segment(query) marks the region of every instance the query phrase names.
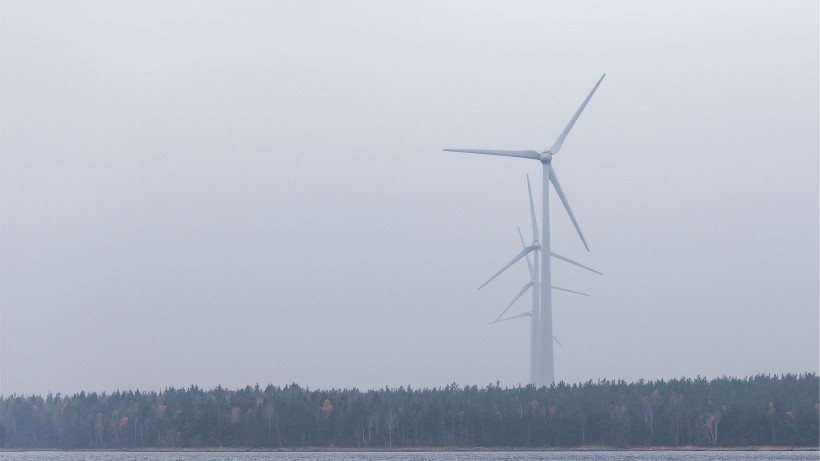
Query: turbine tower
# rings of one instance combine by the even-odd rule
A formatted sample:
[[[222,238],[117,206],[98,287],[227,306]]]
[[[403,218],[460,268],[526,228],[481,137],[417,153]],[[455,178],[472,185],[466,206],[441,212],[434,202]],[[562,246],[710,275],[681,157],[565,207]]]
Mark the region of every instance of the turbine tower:
[[[514,157],[537,160],[542,164],[542,211],[541,242],[536,249],[535,244],[525,249],[512,261],[494,276],[491,280],[521,258],[525,257],[531,251],[540,250],[541,259],[539,279],[541,288],[551,286],[549,206],[549,183],[552,183],[585,248],[590,251],[587,243],[561,187],[552,164],[553,156],[559,152],[565,139],[605,76],[605,73],[597,82],[552,146],[541,152],[533,150],[492,150],[470,149],[444,149],[445,151]],[[533,383],[538,387],[551,385],[554,381],[554,359],[551,290],[540,290],[540,295],[538,300],[537,329],[533,328],[533,333],[537,335],[533,341],[533,356],[538,362],[534,368]]]

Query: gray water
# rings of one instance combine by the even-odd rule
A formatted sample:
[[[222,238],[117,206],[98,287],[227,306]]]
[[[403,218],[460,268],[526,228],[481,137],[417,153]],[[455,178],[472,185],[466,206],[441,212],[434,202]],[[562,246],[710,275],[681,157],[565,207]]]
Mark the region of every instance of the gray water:
[[[533,461],[540,460],[557,461],[715,461],[719,460],[738,461],[816,461],[820,459],[817,451],[804,452],[784,451],[751,452],[739,451],[687,452],[613,452],[557,452],[340,452],[326,453],[304,452],[300,453],[264,452],[72,452],[0,452],[1,461],[187,461],[382,461]]]

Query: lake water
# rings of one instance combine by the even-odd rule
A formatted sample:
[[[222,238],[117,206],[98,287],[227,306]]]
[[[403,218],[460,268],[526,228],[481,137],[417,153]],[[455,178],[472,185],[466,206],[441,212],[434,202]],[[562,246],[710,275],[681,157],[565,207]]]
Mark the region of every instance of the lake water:
[[[399,452],[304,452],[300,453],[264,452],[50,452],[40,451],[36,452],[0,452],[0,460],[5,461],[178,461],[372,461],[535,461],[541,460],[552,461],[719,461],[817,461],[820,456],[817,451],[802,452],[786,451],[748,452],[749,451],[677,452],[619,452],[615,451],[597,452]]]

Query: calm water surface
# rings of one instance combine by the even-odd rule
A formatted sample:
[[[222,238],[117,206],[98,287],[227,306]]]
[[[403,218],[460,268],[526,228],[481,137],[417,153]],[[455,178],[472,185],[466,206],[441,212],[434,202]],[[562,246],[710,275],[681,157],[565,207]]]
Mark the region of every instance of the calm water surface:
[[[237,453],[215,452],[154,453],[124,452],[26,452],[0,453],[1,461],[186,461],[352,461],[535,461],[539,460],[558,461],[696,461],[746,461],[817,461],[820,456],[817,451],[803,452],[776,451],[772,452],[734,452],[722,451],[720,452],[485,452],[481,453],[469,452],[416,452],[389,453],[385,452],[303,453],[253,453],[241,452]]]

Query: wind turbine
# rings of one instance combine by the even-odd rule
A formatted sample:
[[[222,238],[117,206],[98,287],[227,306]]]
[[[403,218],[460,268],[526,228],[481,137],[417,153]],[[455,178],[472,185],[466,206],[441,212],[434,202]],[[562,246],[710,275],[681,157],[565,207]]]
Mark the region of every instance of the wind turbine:
[[[549,215],[549,183],[552,183],[585,248],[589,251],[589,248],[559,182],[552,163],[553,156],[559,152],[567,136],[605,76],[603,74],[555,141],[552,146],[541,152],[533,150],[491,150],[469,149],[443,149],[447,151],[524,158],[539,161],[542,165],[542,216],[541,241],[539,249],[541,254],[540,286],[551,286]],[[538,334],[532,348],[537,351],[536,357],[538,361],[533,382],[536,386],[550,386],[554,381],[554,359],[551,290],[543,290],[539,297],[538,320]],[[532,245],[525,249],[510,263],[502,269],[499,273],[535,249]]]
[[[532,225],[533,241],[531,245],[527,246],[520,228],[518,228],[518,233],[531,278],[492,323],[496,323],[529,316],[531,321],[530,382],[537,376],[539,360],[538,355],[539,351],[537,347],[539,335],[538,309],[541,289],[539,278],[539,262],[537,256],[540,249],[538,230],[529,177],[527,175],[528,195]],[[531,311],[508,317],[502,318],[505,314],[531,287],[533,291],[533,301]],[[598,271],[553,252],[549,252],[551,256],[595,273],[601,275]],[[478,288],[482,288],[521,258],[520,254],[487,281]],[[551,285],[551,289],[587,296],[588,294],[553,285]],[[533,252],[535,256],[535,265],[530,261],[529,252]],[[556,343],[561,344],[553,337]]]

